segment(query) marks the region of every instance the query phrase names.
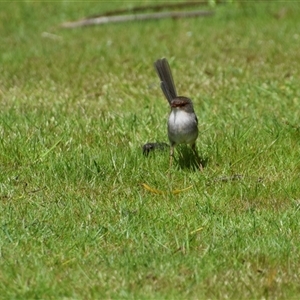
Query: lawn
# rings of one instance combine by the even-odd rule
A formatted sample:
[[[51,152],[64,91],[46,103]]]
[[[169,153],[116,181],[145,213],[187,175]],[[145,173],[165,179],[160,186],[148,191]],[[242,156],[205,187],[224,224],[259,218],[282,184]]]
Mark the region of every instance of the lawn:
[[[151,20],[69,29],[61,28],[59,24],[110,10],[141,5],[136,2],[13,1],[0,3],[0,284],[0,299],[298,299],[300,292],[300,127],[299,123],[300,81],[300,6],[294,1],[231,1],[227,4],[197,8],[215,10],[214,16],[201,18]],[[176,148],[173,166],[169,169],[169,151],[155,151],[144,157],[141,147],[148,142],[168,142],[166,124],[169,111],[168,103],[164,98],[152,63],[160,57],[168,57],[179,94],[191,97],[199,120],[199,135],[197,147],[203,163],[202,172],[190,164],[192,150],[183,146]]]

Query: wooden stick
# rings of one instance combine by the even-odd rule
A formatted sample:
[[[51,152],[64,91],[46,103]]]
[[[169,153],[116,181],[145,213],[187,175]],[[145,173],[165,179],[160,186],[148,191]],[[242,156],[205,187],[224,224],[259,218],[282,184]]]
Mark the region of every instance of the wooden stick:
[[[164,12],[144,14],[125,15],[109,16],[105,16],[89,19],[85,19],[73,22],[66,22],[60,25],[64,28],[73,28],[86,26],[97,25],[101,25],[111,23],[116,23],[132,21],[139,21],[159,19],[168,18],[182,18],[202,16],[202,17],[214,15],[214,11],[186,11],[182,12],[176,11],[174,12]]]

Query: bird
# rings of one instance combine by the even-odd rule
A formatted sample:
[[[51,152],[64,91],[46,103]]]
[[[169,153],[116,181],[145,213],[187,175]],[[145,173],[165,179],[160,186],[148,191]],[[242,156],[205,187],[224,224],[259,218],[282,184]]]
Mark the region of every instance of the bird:
[[[170,144],[170,167],[172,166],[172,162],[174,154],[174,147],[179,144],[186,144],[190,145],[193,151],[197,158],[199,157],[197,152],[196,145],[196,141],[198,137],[198,120],[194,110],[193,103],[191,99],[187,97],[183,96],[178,96],[177,93],[174,81],[168,61],[166,58],[162,58],[155,61],[154,66],[160,80],[160,85],[164,95],[169,103],[171,110],[168,119],[167,126],[168,136]]]

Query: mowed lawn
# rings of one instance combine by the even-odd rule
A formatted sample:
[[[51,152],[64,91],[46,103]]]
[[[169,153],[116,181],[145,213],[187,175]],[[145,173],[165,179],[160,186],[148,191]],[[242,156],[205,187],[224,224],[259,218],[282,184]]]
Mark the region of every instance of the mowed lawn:
[[[148,1],[138,2],[11,1],[0,4],[0,299],[298,299],[300,292],[300,131],[299,115],[300,91],[300,7],[297,1],[235,1],[222,5],[193,8],[213,10],[215,14],[211,17],[141,21],[71,29],[61,28],[59,24],[110,10],[156,3]],[[149,142],[168,142],[166,124],[169,110],[152,63],[160,57],[168,57],[179,94],[191,97],[199,120],[199,135],[197,146],[203,165],[202,172],[195,168],[191,150],[184,146],[176,148],[173,166],[169,169],[169,150],[143,155],[142,146]]]

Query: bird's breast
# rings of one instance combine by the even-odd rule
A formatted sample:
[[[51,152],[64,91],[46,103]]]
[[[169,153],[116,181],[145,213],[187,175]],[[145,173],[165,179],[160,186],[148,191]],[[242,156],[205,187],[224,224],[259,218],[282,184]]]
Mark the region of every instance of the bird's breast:
[[[168,133],[171,143],[179,144],[180,143],[193,143],[196,139],[198,135],[197,121],[194,113],[189,113],[183,110],[176,109],[171,111],[168,122]]]

